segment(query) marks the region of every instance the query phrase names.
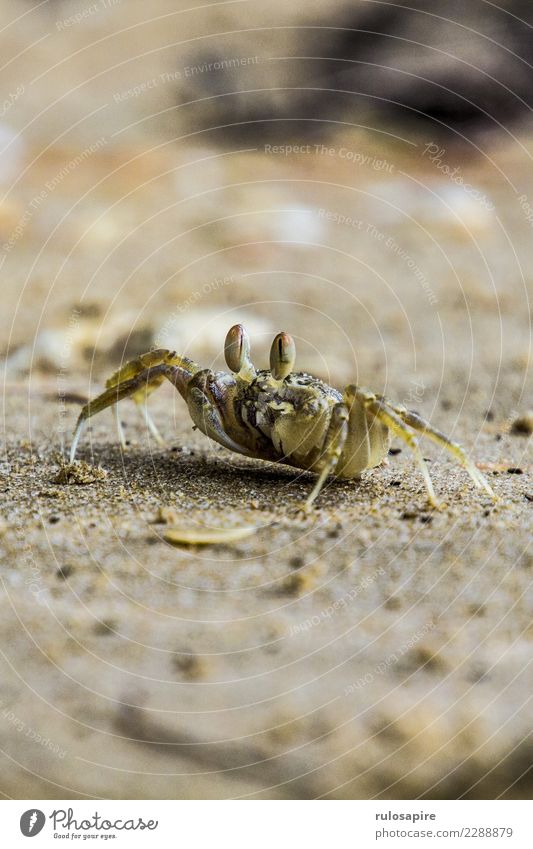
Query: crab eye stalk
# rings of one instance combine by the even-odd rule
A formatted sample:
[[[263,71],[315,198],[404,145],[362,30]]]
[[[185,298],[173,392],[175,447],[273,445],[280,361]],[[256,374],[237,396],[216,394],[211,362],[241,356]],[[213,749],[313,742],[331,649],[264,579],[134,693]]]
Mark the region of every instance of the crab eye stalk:
[[[289,334],[282,332],[275,337],[273,341],[270,353],[270,366],[273,377],[277,380],[284,380],[292,371],[294,366],[296,353],[295,344],[293,339]]]
[[[250,358],[250,344],[248,334],[242,325],[239,324],[232,327],[228,332],[226,337],[224,349],[226,362],[228,367],[232,372],[237,373],[253,370]]]

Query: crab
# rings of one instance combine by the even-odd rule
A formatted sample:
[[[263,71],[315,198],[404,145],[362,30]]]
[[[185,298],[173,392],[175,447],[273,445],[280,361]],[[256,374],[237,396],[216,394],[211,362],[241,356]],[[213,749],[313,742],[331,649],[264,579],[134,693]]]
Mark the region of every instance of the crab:
[[[129,397],[142,407],[147,426],[158,442],[163,442],[147,409],[147,397],[167,379],[171,382],[186,402],[193,424],[207,436],[227,449],[250,458],[286,464],[319,475],[305,503],[306,510],[311,507],[329,476],[356,481],[364,471],[382,464],[388,453],[392,437],[398,437],[410,448],[424,480],[430,506],[439,506],[426,463],[421,453],[415,434],[423,434],[448,451],[465,469],[477,487],[496,498],[489,484],[461,447],[414,412],[366,389],[350,384],[341,392],[309,374],[293,371],[296,351],[292,337],[284,331],[276,335],[271,346],[269,370],[256,370],[250,357],[249,337],[243,326],[238,323],[229,330],[224,345],[225,359],[231,374],[202,368],[190,359],[167,349],[152,350],[125,364],[106,381],[106,390],[84,406],[79,416],[70,453],[70,463],[74,462],[80,437],[88,419],[114,405],[120,442],[126,446],[118,414],[118,402]]]

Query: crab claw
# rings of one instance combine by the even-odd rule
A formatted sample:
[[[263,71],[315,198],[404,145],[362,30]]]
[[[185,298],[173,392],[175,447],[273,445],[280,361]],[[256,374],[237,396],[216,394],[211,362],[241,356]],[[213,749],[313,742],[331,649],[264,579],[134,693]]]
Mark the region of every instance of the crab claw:
[[[277,380],[283,380],[293,371],[296,354],[295,342],[289,334],[282,332],[275,337],[272,344],[270,354],[270,367],[273,377]]]

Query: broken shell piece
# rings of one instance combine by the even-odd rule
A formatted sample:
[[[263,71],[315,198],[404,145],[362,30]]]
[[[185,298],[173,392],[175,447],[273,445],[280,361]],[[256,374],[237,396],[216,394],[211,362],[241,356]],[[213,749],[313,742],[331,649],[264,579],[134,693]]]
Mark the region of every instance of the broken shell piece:
[[[249,526],[221,528],[202,526],[182,528],[176,527],[169,528],[164,534],[164,539],[168,542],[175,545],[205,545],[235,542],[252,535],[259,529],[256,525]]]

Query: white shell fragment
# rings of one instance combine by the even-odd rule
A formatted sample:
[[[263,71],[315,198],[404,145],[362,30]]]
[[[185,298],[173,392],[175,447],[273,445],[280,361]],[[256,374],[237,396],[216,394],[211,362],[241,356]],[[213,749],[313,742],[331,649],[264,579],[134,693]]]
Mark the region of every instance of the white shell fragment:
[[[180,545],[205,545],[235,542],[252,535],[259,529],[256,525],[248,526],[221,528],[202,526],[192,527],[173,527],[168,529],[163,535],[165,540],[171,544]]]

